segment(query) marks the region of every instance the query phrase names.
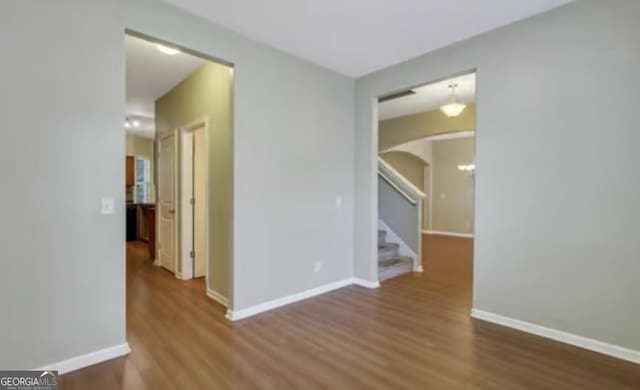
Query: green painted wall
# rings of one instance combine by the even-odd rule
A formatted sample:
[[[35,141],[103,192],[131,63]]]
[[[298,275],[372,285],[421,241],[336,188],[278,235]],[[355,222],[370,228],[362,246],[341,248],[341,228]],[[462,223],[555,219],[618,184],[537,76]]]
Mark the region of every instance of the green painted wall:
[[[474,137],[453,139],[434,141],[433,146],[432,182],[433,186],[432,205],[432,221],[431,230],[445,232],[468,234],[474,234],[474,193],[475,181],[473,175],[459,170],[458,166],[474,163]]]
[[[411,141],[432,135],[460,131],[474,131],[476,126],[476,109],[475,104],[468,104],[467,107],[460,116],[452,118],[446,116],[440,110],[436,110],[385,120],[379,122],[379,138],[378,147],[380,151]]]
[[[233,158],[232,147],[232,96],[233,74],[232,68],[214,63],[207,63],[197,70],[186,79],[156,101],[156,130],[159,137],[176,129],[191,124],[195,121],[206,118],[208,125],[208,143],[210,183],[209,198],[210,210],[209,214],[210,266],[209,288],[227,297],[229,296],[229,272],[231,236],[232,232],[233,170],[232,165]]]

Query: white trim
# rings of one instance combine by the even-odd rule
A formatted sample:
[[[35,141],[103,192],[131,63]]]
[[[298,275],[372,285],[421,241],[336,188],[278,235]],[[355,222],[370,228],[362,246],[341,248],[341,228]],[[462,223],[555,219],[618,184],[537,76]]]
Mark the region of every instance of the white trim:
[[[189,133],[204,126],[205,160],[205,208],[207,215],[205,219],[205,229],[207,238],[205,244],[206,257],[205,264],[205,284],[208,288],[210,279],[211,245],[211,241],[210,234],[211,230],[209,214],[212,206],[210,202],[210,177],[211,173],[209,168],[210,162],[210,157],[209,144],[210,134],[209,116],[203,116],[197,118],[186,124],[179,127],[175,132],[181,136],[178,139],[182,140],[182,134]],[[183,257],[179,252],[175,262],[181,261],[185,270],[191,267],[191,272],[185,274],[184,280],[193,279],[193,262],[191,258],[187,256]],[[178,153],[176,157],[178,164],[176,172],[180,169],[183,163],[183,158],[181,148],[178,148]],[[180,228],[180,233],[177,240],[177,246],[182,248],[182,232]],[[182,211],[182,206],[181,197],[176,197],[179,211]],[[182,184],[182,179],[176,185],[179,189],[181,196]],[[176,221],[181,222],[181,217]],[[179,216],[182,213],[178,212]]]
[[[179,134],[179,165],[178,188],[179,195],[178,199],[179,219],[176,223],[178,224],[180,232],[178,236],[179,254],[179,262],[181,266],[180,279],[185,280],[193,279],[194,259],[190,257],[192,249],[194,251],[194,217],[193,206],[190,201],[194,196],[193,192],[194,182],[193,165],[194,149],[194,140],[193,131],[180,129]]]
[[[175,278],[181,280],[190,280],[193,278],[180,272],[175,272],[174,275]]]
[[[477,319],[493,323],[525,332],[582,348],[635,363],[640,365],[640,351],[634,350],[611,344],[566,332],[523,321],[481,310],[476,309],[472,309],[471,313],[471,317]]]
[[[387,242],[395,243],[399,244],[399,255],[412,258],[413,262],[413,272],[422,272],[422,265],[416,260],[420,257],[382,220],[380,218],[378,221],[378,229],[386,231]]]
[[[232,321],[236,321],[261,313],[296,302],[326,293],[338,289],[348,286],[353,284],[369,288],[375,288],[379,287],[379,281],[372,282],[357,278],[349,278],[331,283],[280,298],[258,304],[244,309],[236,310],[227,309],[226,318]]]
[[[129,354],[131,350],[127,342],[125,343],[106,348],[67,359],[59,362],[48,364],[34,370],[36,371],[57,370],[59,374],[63,374],[109,360]]]
[[[211,298],[222,305],[226,307],[228,307],[228,298],[224,296],[218,292],[213,290],[209,288],[207,288],[207,296]]]
[[[380,282],[376,280],[377,281],[370,281],[359,278],[352,278],[352,284],[367,288],[374,289],[379,288],[380,286]]]
[[[456,237],[465,238],[474,238],[474,234],[457,233],[453,232],[436,231],[430,230],[423,230],[423,234],[440,235]]]
[[[465,131],[455,131],[444,133],[437,134],[428,136],[423,138],[424,139],[430,141],[450,140],[453,139],[468,138],[475,137],[475,130],[467,130]]]

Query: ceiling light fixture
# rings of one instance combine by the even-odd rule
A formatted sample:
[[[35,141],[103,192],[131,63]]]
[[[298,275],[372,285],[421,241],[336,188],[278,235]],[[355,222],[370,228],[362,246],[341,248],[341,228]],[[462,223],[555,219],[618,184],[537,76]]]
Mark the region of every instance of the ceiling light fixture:
[[[464,172],[474,173],[475,171],[475,164],[469,164],[467,165],[458,165],[458,170]]]
[[[176,54],[180,52],[179,50],[174,48],[165,46],[160,44],[156,44],[156,49],[163,53],[171,56]]]
[[[131,128],[131,123],[127,118],[124,123],[124,127],[127,129]]]
[[[457,101],[455,90],[458,86],[458,84],[454,83],[449,85],[449,87],[451,90],[451,97],[449,103],[440,107],[440,109],[446,116],[451,117],[456,117],[460,115],[466,107],[466,105]]]
[[[140,125],[141,124],[139,120],[133,120],[131,123],[134,128],[138,128]]]

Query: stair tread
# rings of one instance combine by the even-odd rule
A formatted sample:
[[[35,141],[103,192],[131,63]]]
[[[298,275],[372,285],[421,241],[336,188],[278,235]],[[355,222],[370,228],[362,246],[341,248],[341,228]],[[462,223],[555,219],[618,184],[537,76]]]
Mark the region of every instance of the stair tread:
[[[399,244],[395,243],[387,243],[378,246],[378,261],[388,260],[399,256]]]
[[[380,281],[382,281],[397,277],[398,276],[409,273],[413,271],[413,259],[409,257],[403,256],[397,256],[392,258],[378,261],[378,276]]]
[[[383,244],[378,246],[379,249],[395,249],[399,248],[400,245],[396,243],[385,243]]]
[[[381,267],[389,267],[400,264],[405,265],[412,265],[413,261],[413,259],[409,257],[403,256],[398,256],[393,258],[384,260],[380,260],[378,263],[380,268]]]

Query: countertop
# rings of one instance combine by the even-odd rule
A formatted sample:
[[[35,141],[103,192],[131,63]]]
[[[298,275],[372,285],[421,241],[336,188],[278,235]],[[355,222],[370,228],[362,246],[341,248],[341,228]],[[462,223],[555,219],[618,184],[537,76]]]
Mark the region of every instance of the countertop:
[[[141,203],[127,202],[126,205],[127,207],[132,206],[137,206],[151,208],[155,208],[156,206],[156,204],[152,203]]]

